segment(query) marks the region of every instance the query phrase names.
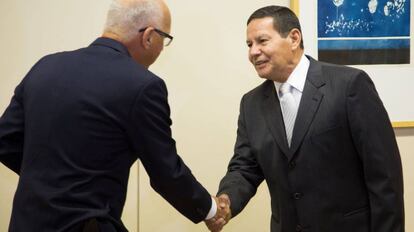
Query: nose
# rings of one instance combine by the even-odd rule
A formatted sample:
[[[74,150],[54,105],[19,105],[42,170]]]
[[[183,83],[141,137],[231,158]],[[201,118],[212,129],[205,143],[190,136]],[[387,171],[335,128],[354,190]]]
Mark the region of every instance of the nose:
[[[252,44],[249,50],[249,56],[252,57],[256,57],[260,55],[261,54],[261,50],[260,47],[254,44]]]

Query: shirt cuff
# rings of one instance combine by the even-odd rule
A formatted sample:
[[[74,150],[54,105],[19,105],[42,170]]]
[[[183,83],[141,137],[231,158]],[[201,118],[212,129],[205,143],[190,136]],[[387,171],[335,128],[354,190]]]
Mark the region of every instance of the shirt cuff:
[[[217,205],[215,200],[212,196],[212,199],[211,208],[205,219],[206,220],[208,220],[212,218],[216,215],[217,211]]]

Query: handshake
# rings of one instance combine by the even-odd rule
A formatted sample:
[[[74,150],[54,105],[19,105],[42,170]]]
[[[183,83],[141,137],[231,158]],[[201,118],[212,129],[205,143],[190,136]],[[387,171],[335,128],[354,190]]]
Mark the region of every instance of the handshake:
[[[217,206],[217,210],[216,215],[212,218],[204,221],[209,230],[213,232],[217,232],[221,231],[224,226],[225,225],[226,225],[231,218],[230,201],[230,200],[227,194],[221,194],[221,195],[217,197],[212,197],[215,199]]]

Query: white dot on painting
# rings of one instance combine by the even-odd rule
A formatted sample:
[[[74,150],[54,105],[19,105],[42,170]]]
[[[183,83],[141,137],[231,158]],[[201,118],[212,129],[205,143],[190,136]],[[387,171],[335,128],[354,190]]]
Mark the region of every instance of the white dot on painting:
[[[338,7],[339,6],[343,4],[344,0],[333,0],[333,4]]]
[[[368,4],[368,7],[371,14],[375,13],[378,5],[378,1],[376,0],[370,0]]]
[[[384,6],[384,12],[385,16],[389,16],[389,10],[388,6]]]

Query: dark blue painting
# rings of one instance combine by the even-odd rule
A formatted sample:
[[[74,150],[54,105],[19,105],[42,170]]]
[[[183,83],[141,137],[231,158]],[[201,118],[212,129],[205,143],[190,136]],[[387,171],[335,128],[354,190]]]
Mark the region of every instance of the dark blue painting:
[[[319,60],[342,64],[395,64],[410,63],[410,0],[318,0],[318,44]]]

